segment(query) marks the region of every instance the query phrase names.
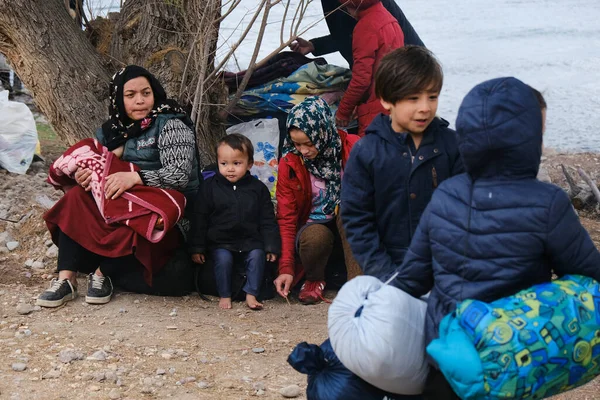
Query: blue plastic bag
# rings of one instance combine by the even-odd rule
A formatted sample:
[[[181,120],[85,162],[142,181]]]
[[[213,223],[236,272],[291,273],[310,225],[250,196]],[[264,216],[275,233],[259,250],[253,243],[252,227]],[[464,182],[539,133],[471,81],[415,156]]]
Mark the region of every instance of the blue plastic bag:
[[[297,345],[288,358],[288,362],[295,370],[308,375],[307,400],[398,400],[402,399],[411,400],[419,400],[422,396],[407,396],[391,394],[375,387],[355,375],[343,365],[335,354],[328,339],[320,346],[303,342]]]

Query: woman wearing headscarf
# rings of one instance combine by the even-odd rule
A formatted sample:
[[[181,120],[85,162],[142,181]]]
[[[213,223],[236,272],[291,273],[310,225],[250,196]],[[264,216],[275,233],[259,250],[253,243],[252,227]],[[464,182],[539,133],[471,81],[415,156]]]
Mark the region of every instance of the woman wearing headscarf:
[[[130,65],[117,72],[110,83],[109,118],[96,133],[99,142],[118,157],[138,167],[138,171],[116,172],[108,175],[103,183],[105,200],[117,200],[123,193],[139,185],[179,191],[191,200],[200,184],[197,155],[193,125],[181,107],[174,100],[168,100],[164,88],[152,74],[142,67]],[[57,307],[77,296],[76,272],[89,273],[86,302],[93,304],[103,304],[109,302],[113,292],[112,277],[141,268],[147,283],[152,284],[152,275],[162,269],[182,241],[186,225],[185,218],[177,226],[181,228],[168,230],[158,243],[151,242],[141,235],[133,234],[126,224],[108,224],[101,214],[95,201],[90,193],[92,177],[91,169],[78,167],[73,177],[78,185],[67,191],[58,203],[43,216],[59,250],[57,268],[59,272],[58,278],[53,280],[49,288],[39,296],[36,304],[47,307]]]
[[[319,97],[309,97],[289,111],[287,122],[288,133],[285,140],[278,170],[277,196],[277,215],[282,241],[282,250],[279,266],[279,275],[275,281],[277,292],[286,299],[291,288],[304,277],[305,281],[300,290],[299,300],[307,305],[323,300],[323,291],[325,287],[325,270],[333,255],[343,252],[349,279],[360,274],[360,270],[351,253],[341,226],[339,215],[341,180],[343,166],[350,152],[352,146],[359,138],[336,129],[332,113],[327,103]]]

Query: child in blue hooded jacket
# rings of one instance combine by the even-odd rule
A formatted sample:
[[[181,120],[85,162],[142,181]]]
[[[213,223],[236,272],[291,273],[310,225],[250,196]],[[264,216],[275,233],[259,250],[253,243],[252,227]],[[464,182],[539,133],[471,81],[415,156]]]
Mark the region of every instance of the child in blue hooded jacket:
[[[467,94],[459,110],[456,124],[460,150],[466,172],[444,182],[434,194],[422,217],[407,254],[392,284],[413,296],[420,297],[430,291],[426,320],[426,344],[437,338],[439,325],[443,317],[456,309],[456,304],[468,298],[489,302],[511,295],[537,284],[550,281],[553,273],[558,275],[577,274],[600,280],[600,254],[572,208],[568,195],[560,187],[536,180],[542,153],[543,117],[536,91],[515,78],[498,78],[479,84]],[[441,373],[433,367],[426,383],[425,399],[458,399]]]

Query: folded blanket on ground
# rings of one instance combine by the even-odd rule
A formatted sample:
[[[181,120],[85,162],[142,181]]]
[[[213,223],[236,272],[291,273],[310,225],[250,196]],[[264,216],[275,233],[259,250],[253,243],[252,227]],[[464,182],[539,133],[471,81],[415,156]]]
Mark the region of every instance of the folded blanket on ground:
[[[337,92],[345,90],[351,78],[351,70],[329,64],[322,65],[312,62],[302,66],[287,77],[277,79],[244,92],[241,98],[232,112],[235,115],[248,116],[263,112],[273,112],[280,111],[287,112],[294,106],[300,103],[307,97],[332,92]]]
[[[76,185],[74,175],[78,168],[89,168],[92,172],[91,193],[100,213],[106,224],[121,224],[127,226],[153,243],[159,242],[165,235],[183,216],[185,208],[185,195],[175,190],[168,190],[152,187],[137,185],[125,192],[116,200],[104,199],[106,177],[116,172],[126,172],[139,171],[138,167],[131,163],[121,160],[95,139],[84,139],[70,148],[51,165],[47,181],[57,188],[68,189]],[[163,219],[160,229],[156,228],[159,218]]]
[[[553,282],[540,284],[511,296],[490,303],[474,300],[467,300],[460,303],[455,312],[446,316],[440,324],[440,336],[427,347],[427,352],[437,363],[455,392],[463,399],[519,399],[523,398],[540,399],[554,395],[584,384],[600,374],[600,285],[593,279],[575,275],[567,276]]]

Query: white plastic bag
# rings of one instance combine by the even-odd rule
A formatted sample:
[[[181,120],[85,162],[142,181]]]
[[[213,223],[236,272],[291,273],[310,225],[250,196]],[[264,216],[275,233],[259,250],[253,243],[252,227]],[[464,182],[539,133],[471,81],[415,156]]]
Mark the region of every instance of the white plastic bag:
[[[394,287],[385,284],[375,277],[367,276],[359,276],[349,281],[342,287],[329,309],[328,318],[328,327],[330,340],[335,352],[345,367],[364,380],[383,390],[394,393],[408,395],[421,394],[429,369],[426,359],[424,329],[425,325],[426,303],[409,295]]]
[[[250,172],[268,186],[272,199],[275,199],[275,192],[277,177],[277,168],[279,137],[279,127],[277,119],[257,119],[252,121],[235,125],[227,129],[227,134],[238,133],[247,137],[252,141],[254,148],[254,164]]]
[[[38,139],[35,121],[33,115],[29,109],[25,104],[8,100],[8,91],[0,91],[0,166],[12,173],[25,174],[31,163],[35,152]]]

